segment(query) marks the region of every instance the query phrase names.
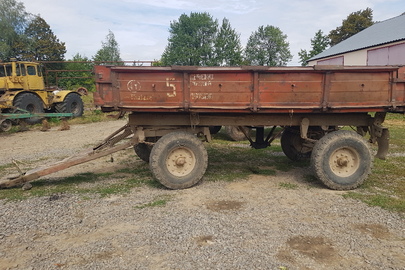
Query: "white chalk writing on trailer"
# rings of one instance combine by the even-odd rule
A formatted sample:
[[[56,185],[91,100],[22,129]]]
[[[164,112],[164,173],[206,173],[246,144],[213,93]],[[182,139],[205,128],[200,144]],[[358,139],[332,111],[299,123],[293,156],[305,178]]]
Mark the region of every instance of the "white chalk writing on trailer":
[[[141,89],[141,85],[139,81],[133,80],[129,80],[131,81],[128,81],[127,85],[127,89],[132,92],[135,92],[140,90]]]
[[[198,86],[203,87],[212,86],[212,82],[211,82],[214,78],[214,74],[191,74],[190,77],[190,82],[192,86]]]
[[[153,97],[149,95],[143,95],[131,94],[130,96],[131,100],[144,101],[152,101]]]
[[[214,79],[214,74],[191,74],[190,76],[190,80],[199,80],[203,81],[212,80]]]
[[[211,93],[191,93],[191,99],[196,100],[211,100],[213,98],[213,94]]]

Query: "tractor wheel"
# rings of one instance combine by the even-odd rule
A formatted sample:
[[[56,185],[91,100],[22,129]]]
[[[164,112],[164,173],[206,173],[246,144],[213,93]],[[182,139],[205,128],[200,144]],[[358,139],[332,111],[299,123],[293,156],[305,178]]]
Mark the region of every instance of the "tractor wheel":
[[[14,100],[13,105],[18,108],[27,111],[31,113],[43,113],[44,111],[43,103],[41,99],[36,95],[32,93],[24,93],[17,95],[17,96]],[[39,117],[34,117],[25,119],[23,120],[28,124],[36,124],[41,122],[41,118]]]
[[[71,113],[73,114],[73,118],[82,116],[84,109],[84,107],[83,102],[78,94],[74,93],[69,93],[65,98],[63,102],[55,104],[55,108],[56,112],[61,113]]]
[[[1,120],[0,123],[0,129],[1,131],[6,132],[10,130],[11,130],[12,126],[12,124],[11,120],[7,119],[3,120]]]
[[[154,177],[163,185],[170,189],[182,189],[191,187],[198,183],[202,178],[206,170],[208,163],[208,157],[207,152],[201,140],[191,133],[179,131],[166,134],[156,142],[151,151],[149,165]]]

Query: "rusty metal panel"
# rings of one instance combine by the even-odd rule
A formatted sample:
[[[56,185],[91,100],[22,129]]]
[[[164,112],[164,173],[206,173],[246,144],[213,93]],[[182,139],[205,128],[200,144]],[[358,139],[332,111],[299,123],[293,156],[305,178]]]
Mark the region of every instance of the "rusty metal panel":
[[[249,109],[251,101],[252,93],[251,89],[252,83],[252,78],[250,72],[219,72],[214,70],[211,72],[198,72],[190,73],[189,77],[190,99],[191,103],[190,108],[207,108],[211,107],[222,108],[230,108]]]
[[[148,107],[182,107],[184,97],[183,94],[183,78],[182,73],[168,72],[160,72],[152,73],[138,72],[134,73],[124,72],[122,73],[117,73],[117,77],[115,81],[113,81],[113,87],[119,89],[120,96],[119,105],[131,108]]]
[[[390,72],[379,72],[345,73],[335,72],[331,75],[328,105],[332,107],[356,107],[379,106],[385,106],[389,104],[390,98]]]
[[[230,113],[241,112],[277,113],[304,112],[317,112],[321,111],[346,112],[365,111],[371,108],[375,111],[391,110],[404,111],[405,90],[404,82],[405,74],[403,70],[395,67],[356,67],[316,66],[312,68],[236,67],[230,68],[218,67],[106,67],[95,66],[95,70],[97,90],[95,94],[95,104],[101,106],[105,110],[117,110],[159,112],[165,111],[224,112]]]
[[[402,104],[402,107],[405,103],[405,67],[401,67],[398,71],[397,74],[398,75],[392,79],[397,83],[393,84],[393,101],[397,104]]]
[[[323,73],[306,73],[292,72],[290,73],[263,73],[259,75],[259,93],[260,107],[265,108],[277,106],[278,107],[302,107],[319,108],[322,99],[323,79]]]

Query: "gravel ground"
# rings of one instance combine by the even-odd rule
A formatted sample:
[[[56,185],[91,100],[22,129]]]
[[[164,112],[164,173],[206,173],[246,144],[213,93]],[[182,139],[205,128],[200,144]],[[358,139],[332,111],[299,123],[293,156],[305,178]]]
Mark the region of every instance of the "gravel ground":
[[[345,192],[328,190],[322,186],[310,186],[301,179],[307,173],[305,168],[298,168],[289,172],[280,172],[275,176],[252,175],[249,179],[230,182],[204,182],[190,189],[174,191],[150,187],[135,188],[128,194],[101,198],[95,195],[85,199],[78,194],[56,194],[50,197],[38,197],[16,202],[0,202],[0,269],[405,269],[405,221],[400,215],[377,208],[369,207],[360,202],[342,197]],[[46,133],[35,131],[0,136],[2,142],[0,165],[9,163],[12,157],[23,162],[55,160],[77,152],[103,138],[122,125],[122,121],[111,122],[72,126],[69,131],[52,130]],[[114,171],[115,165],[106,166],[105,158],[55,174],[51,177],[72,175],[78,172],[106,170]],[[146,207],[150,203],[160,199],[168,200],[165,206]],[[280,187],[279,183],[295,183],[299,188],[291,190]]]

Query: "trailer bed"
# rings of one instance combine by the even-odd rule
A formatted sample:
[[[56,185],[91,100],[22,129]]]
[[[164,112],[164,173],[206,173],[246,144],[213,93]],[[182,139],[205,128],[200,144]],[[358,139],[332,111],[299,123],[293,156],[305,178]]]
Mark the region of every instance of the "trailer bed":
[[[96,105],[100,106],[105,111],[166,112],[188,111],[205,113],[219,112],[232,113],[293,113],[334,112],[338,113],[361,112],[405,112],[405,69],[394,66],[364,67],[323,66],[305,67],[186,67],[182,66],[164,67],[95,66],[97,90],[94,96]]]

